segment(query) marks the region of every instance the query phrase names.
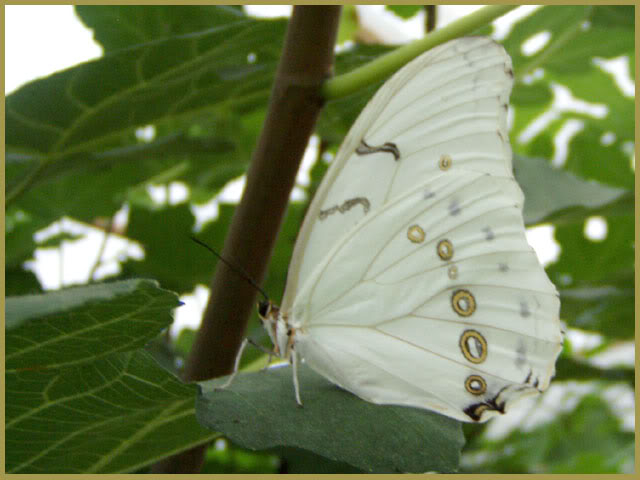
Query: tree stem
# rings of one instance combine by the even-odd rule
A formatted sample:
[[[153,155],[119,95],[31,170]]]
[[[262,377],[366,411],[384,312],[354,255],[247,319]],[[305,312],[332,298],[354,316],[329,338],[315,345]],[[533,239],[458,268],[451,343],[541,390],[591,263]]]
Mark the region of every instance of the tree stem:
[[[323,104],[320,90],[323,82],[330,74],[340,12],[340,6],[295,6],[290,20],[281,59],[274,82],[266,119],[248,171],[245,191],[234,214],[222,253],[223,257],[240,266],[258,283],[262,280],[276,240],[300,163]],[[256,291],[240,275],[219,261],[210,286],[211,292],[204,316],[185,369],[185,380],[192,381],[214,378],[231,372],[237,350],[242,340],[255,301]],[[199,446],[158,463],[153,469],[153,473],[192,473],[200,470],[205,447]]]

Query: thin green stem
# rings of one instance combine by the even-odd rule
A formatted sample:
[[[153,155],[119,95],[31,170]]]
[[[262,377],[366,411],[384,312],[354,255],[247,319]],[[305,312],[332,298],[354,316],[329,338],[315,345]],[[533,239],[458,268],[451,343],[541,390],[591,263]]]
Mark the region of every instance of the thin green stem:
[[[104,231],[105,234],[100,246],[96,260],[93,265],[90,271],[89,276],[89,283],[92,283],[96,281],[95,274],[102,261],[102,258],[106,249],[106,245],[113,228],[114,214],[109,217],[108,223]]]
[[[322,90],[323,97],[328,100],[340,98],[353,93],[368,85],[386,77],[423,52],[438,45],[474,31],[517,7],[509,5],[491,5],[478,10],[448,25],[444,28],[433,32],[421,39],[406,45],[379,57],[373,61],[348,73],[331,78],[324,83]]]

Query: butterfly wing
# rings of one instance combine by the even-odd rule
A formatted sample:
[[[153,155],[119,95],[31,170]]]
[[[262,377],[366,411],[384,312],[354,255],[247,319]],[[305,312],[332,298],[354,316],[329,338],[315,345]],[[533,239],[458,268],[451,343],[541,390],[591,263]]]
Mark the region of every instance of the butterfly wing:
[[[511,152],[508,142],[506,118],[508,99],[512,83],[511,61],[502,46],[485,37],[470,37],[455,40],[435,48],[416,58],[391,77],[378,91],[353,125],[326,174],[310,206],[297,240],[288,274],[285,294],[281,306],[285,311],[290,308],[297,293],[315,266],[321,263],[333,242],[372,211],[441,170],[440,161],[447,162],[446,154],[451,156],[451,170],[461,169],[512,177]]]
[[[296,350],[314,370],[346,389],[371,402],[428,408],[465,421],[484,421],[518,399],[545,389],[554,371],[555,360],[561,348],[558,294],[526,241],[522,216],[523,194],[512,175],[511,154],[506,131],[506,106],[511,85],[510,60],[500,45],[482,37],[452,41],[425,54],[408,64],[380,89],[358,119],[329,170],[309,210],[295,250],[282,308],[296,331]]]

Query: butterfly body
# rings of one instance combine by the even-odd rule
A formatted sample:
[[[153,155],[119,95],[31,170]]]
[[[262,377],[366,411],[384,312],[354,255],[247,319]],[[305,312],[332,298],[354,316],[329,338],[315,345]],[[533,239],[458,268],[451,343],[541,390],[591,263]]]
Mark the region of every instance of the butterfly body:
[[[523,194],[513,176],[506,124],[507,103],[513,77],[510,59],[501,46],[486,38],[474,37],[455,40],[423,54],[395,74],[377,93],[351,129],[312,202],[297,241],[281,308],[261,306],[262,321],[274,344],[275,353],[293,362],[297,401],[300,401],[295,368],[300,358],[332,382],[368,401],[430,409],[463,421],[482,421],[506,411],[511,403],[546,389],[554,372],[555,360],[562,348],[558,294],[526,240],[522,215]]]

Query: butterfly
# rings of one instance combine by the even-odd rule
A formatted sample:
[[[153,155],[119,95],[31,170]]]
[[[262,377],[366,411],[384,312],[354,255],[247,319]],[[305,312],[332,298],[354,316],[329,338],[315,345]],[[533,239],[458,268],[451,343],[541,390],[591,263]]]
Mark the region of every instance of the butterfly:
[[[507,411],[517,400],[546,390],[555,371],[555,361],[562,348],[558,293],[526,240],[522,211],[524,196],[513,175],[507,127],[508,98],[513,84],[512,62],[502,46],[486,37],[469,37],[450,41],[417,57],[392,76],[376,93],[350,130],[312,200],[296,242],[281,307],[267,301],[259,302],[259,315],[273,343],[275,354],[292,362],[296,402],[302,404],[296,370],[301,360],[333,383],[367,401],[428,409],[462,421],[481,422]]]

